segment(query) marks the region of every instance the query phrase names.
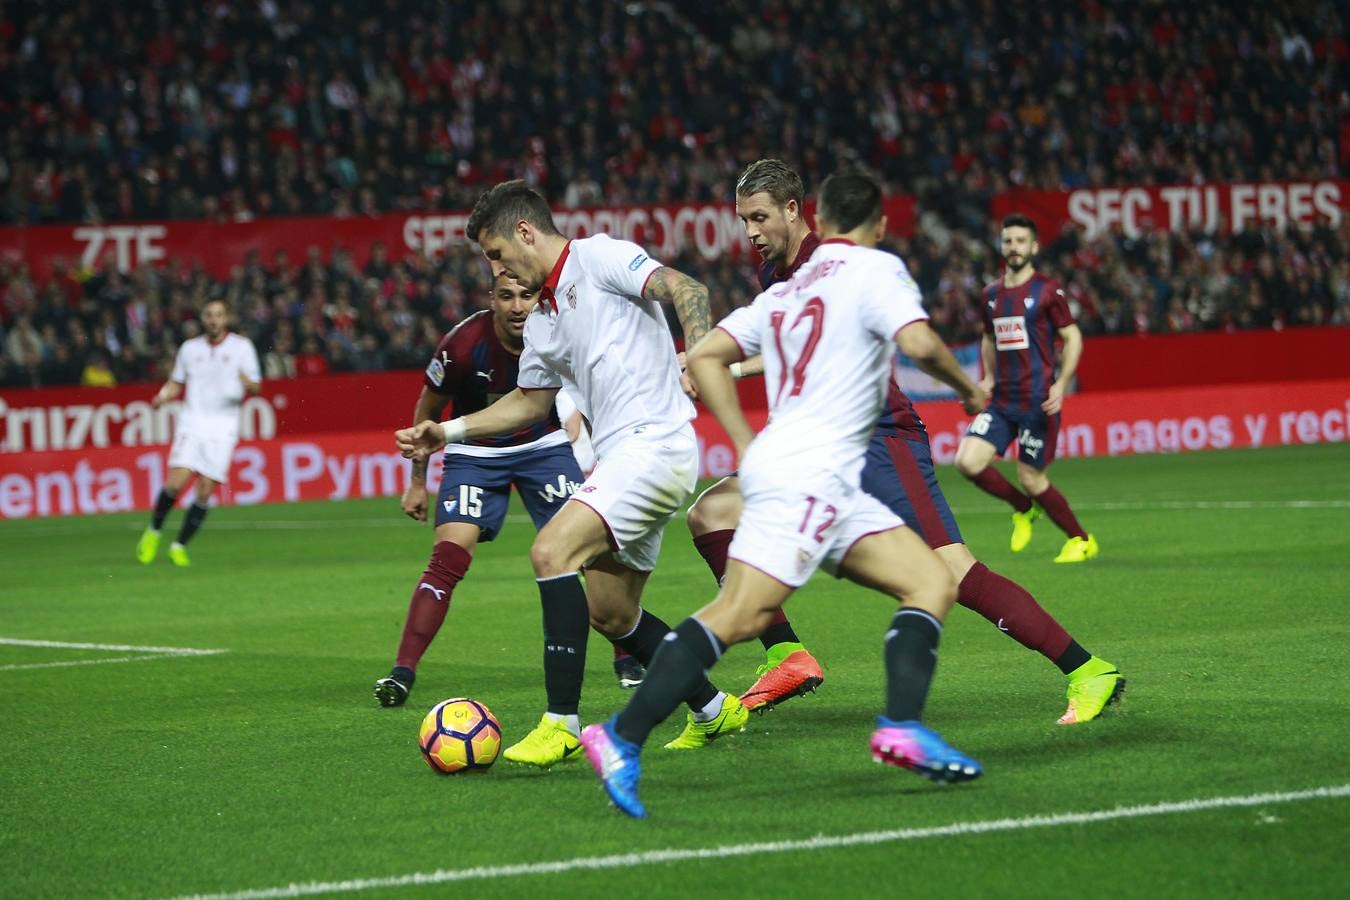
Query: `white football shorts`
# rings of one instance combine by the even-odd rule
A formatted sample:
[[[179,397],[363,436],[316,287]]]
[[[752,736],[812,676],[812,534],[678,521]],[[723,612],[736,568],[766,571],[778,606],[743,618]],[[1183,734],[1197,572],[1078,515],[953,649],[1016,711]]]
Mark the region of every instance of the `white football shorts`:
[[[639,429],[608,450],[584,483],[571,497],[571,502],[579,502],[593,509],[602,519],[608,530],[616,561],[636,571],[649,572],[655,568],[665,527],[691,495],[696,484],[699,465],[698,445],[692,427],[686,424],[679,432],[655,437]]]
[[[742,471],[740,485],[745,505],[727,555],[794,588],[802,586],[819,567],[833,575],[851,548],[864,537],[903,526],[903,520],[864,490],[839,483],[808,488],[779,478],[748,477]]]
[[[233,454],[237,441],[230,438],[210,438],[179,430],[175,435],[169,455],[169,468],[185,468],[219,483],[227,482]]]

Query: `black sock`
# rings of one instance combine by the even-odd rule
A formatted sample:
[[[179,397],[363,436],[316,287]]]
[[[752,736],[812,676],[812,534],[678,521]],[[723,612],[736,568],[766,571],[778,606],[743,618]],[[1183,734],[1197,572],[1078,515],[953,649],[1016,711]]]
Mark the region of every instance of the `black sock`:
[[[936,665],[941,626],[937,619],[927,612],[913,608],[903,608],[896,615],[886,636],[884,653],[887,682],[886,717],[894,721],[920,720]]]
[[[1054,662],[1063,674],[1069,674],[1090,660],[1092,655],[1075,640],[1071,640],[1070,644],[1065,650]]]
[[[157,497],[152,517],[152,528],[156,531],[160,530],[178,495],[176,491],[171,492],[168,488],[162,488]]]
[[[578,715],[584,671],[587,641],[590,625],[586,593],[578,572],[567,575],[538,580],[543,615],[544,649],[544,672],[549,714]]]
[[[662,640],[660,647],[648,668],[647,676],[627,705],[618,715],[615,727],[620,736],[640,745],[644,743],[651,731],[697,690],[701,681],[706,682],[706,670],[714,664],[725,648],[698,620],[689,617],[676,628],[671,637]]]
[[[389,676],[400,682],[406,687],[410,689],[413,685],[415,681],[415,672],[407,667],[395,666],[391,671]]]
[[[645,667],[649,667],[670,629],[662,619],[642,608],[639,614],[638,624],[630,634],[613,642],[626,651]],[[702,684],[696,687],[686,700],[692,710],[701,710],[717,695],[718,691],[705,676]]]
[[[787,642],[799,644],[800,640],[788,619],[781,622],[771,624],[761,635],[760,640],[766,650],[777,644]]]
[[[176,540],[180,545],[186,545],[200,527],[210,508],[194,501],[187,511]]]

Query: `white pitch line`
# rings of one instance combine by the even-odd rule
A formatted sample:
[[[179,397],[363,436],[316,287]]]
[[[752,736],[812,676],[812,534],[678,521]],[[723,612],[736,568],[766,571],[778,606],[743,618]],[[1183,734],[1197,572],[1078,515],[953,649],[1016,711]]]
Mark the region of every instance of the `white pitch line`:
[[[9,671],[58,668],[117,663],[126,663],[164,659],[172,659],[185,658],[191,656],[216,655],[228,652],[224,650],[197,651],[192,654],[175,653],[93,659],[41,663],[0,665],[0,672]]]
[[[1218,809],[1251,807],[1311,800],[1350,797],[1350,783],[1305,790],[1186,800],[1095,811],[1047,814],[1026,817],[953,823],[949,825],[820,836],[804,839],[687,849],[672,848],[635,853],[577,858],[556,861],[489,866],[343,881],[292,883],[287,886],[181,897],[177,900],[260,900],[438,884],[465,881],[561,873],[582,870],[603,870],[678,862],[860,846],[941,837],[956,837],[1187,813]]]
[[[6,638],[0,637],[0,645],[32,647],[38,648],[138,653],[144,655],[78,660],[70,660],[40,663],[0,665],[0,672],[23,670],[56,668],[143,661],[172,658],[218,655],[229,651],[222,649],[210,649],[129,645]]]
[[[7,645],[65,649],[78,649],[154,653],[170,655],[210,655],[225,652],[219,649],[209,649],[111,644],[66,642],[43,640],[4,638],[0,637],[0,645]]]

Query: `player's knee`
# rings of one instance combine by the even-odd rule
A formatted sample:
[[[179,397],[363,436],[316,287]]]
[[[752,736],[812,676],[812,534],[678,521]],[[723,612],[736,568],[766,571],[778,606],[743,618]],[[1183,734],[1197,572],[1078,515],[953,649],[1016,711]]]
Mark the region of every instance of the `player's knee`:
[[[598,609],[591,608],[590,613],[590,621],[591,627],[611,641],[631,634],[637,626],[638,612],[630,610]]]
[[[566,540],[541,531],[531,547],[530,556],[536,578],[548,578],[579,571],[582,561],[576,559],[575,551]]]
[[[960,474],[968,479],[975,479],[987,465],[985,461],[977,458],[973,452],[959,450],[953,464]]]
[[[686,523],[692,535],[697,536],[720,530],[735,529],[739,517],[740,507],[739,496],[716,493],[705,493],[690,508],[687,514]]]

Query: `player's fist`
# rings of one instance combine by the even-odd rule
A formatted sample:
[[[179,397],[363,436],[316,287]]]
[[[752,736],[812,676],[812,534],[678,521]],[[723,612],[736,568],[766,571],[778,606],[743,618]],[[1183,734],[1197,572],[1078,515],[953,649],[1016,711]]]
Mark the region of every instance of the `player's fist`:
[[[428,499],[428,494],[425,482],[414,480],[403,494],[401,500],[402,509],[405,514],[419,522],[427,521]]]
[[[442,426],[436,422],[426,420],[416,425],[395,432],[396,444],[404,458],[420,461],[426,460],[434,453],[444,448],[446,441]]]
[[[984,411],[988,404],[989,394],[988,390],[982,384],[977,385],[974,393],[962,398],[961,402],[964,410],[968,415],[976,415]]]

